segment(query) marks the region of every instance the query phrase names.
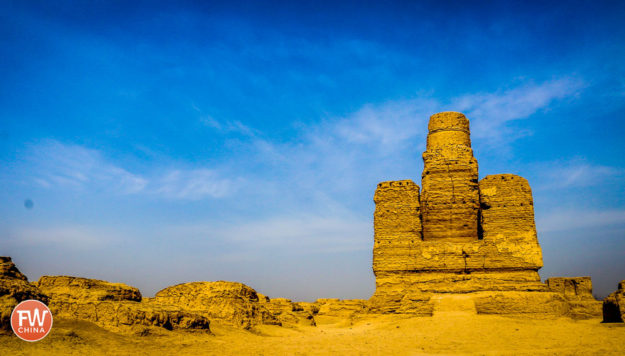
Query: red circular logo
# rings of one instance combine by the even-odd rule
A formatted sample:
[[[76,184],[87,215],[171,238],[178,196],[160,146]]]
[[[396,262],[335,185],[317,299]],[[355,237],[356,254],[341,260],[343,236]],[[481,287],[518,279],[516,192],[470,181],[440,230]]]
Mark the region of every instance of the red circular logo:
[[[14,309],[11,315],[11,326],[15,334],[24,341],[34,342],[42,339],[51,331],[53,320],[52,315],[49,308],[43,303],[37,300],[26,300],[18,304]]]

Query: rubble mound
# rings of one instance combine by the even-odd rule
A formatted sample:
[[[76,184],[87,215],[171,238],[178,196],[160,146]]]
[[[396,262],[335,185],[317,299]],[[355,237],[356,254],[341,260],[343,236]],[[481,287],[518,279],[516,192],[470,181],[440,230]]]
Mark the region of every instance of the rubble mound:
[[[347,299],[343,300],[336,298],[325,298],[323,299],[319,299],[314,303],[318,305],[318,314],[320,315],[349,317],[359,313],[364,313],[367,309],[367,301],[358,299]]]
[[[264,305],[283,325],[292,324],[296,324],[316,326],[316,323],[312,312],[306,309],[299,303],[292,302],[290,299],[282,298],[271,298]]]
[[[17,279],[25,281],[28,281],[27,277],[19,271],[15,264],[12,261],[11,257],[5,256],[0,256],[0,278]]]
[[[140,302],[142,298],[140,290],[122,283],[112,283],[101,280],[67,276],[42,276],[37,283],[37,287],[50,297],[56,302],[76,302],[99,301],[135,301]]]
[[[625,322],[625,279],[619,283],[617,291],[614,292],[604,299],[603,304],[603,322]]]
[[[10,319],[13,310],[21,301],[32,299],[39,300],[45,303],[48,303],[48,297],[44,294],[35,286],[29,283],[27,277],[20,272],[12,261],[10,257],[0,256],[0,329],[5,330],[11,330]]]
[[[204,316],[179,310],[180,309],[156,306],[141,302],[142,298],[140,291],[136,288],[120,283],[112,283],[100,280],[66,276],[43,276],[35,284],[43,292],[50,297],[49,306],[54,316],[88,321],[110,330],[128,333],[145,333],[148,328],[152,327],[163,328],[167,330],[180,329],[197,329],[210,331],[210,320]]]
[[[255,290],[241,283],[222,281],[214,282],[194,282],[180,284],[165,288],[157,293],[150,303],[177,307],[181,310],[192,311],[213,319],[218,319],[235,326],[248,329],[259,324],[280,324],[279,320],[268,310],[264,303],[260,303],[258,295]]]
[[[122,301],[115,302],[111,301],[90,301],[81,303],[64,301],[56,302],[53,299],[49,306],[54,316],[88,321],[107,329],[127,333],[144,333],[150,327],[163,328],[167,330],[182,329],[190,329],[210,331],[210,320],[204,316],[170,307],[156,306],[146,303]]]

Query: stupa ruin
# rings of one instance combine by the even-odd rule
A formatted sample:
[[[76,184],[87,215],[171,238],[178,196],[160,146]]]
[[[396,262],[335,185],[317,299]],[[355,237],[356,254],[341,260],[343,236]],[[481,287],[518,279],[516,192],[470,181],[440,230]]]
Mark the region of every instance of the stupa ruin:
[[[543,265],[541,248],[537,238],[531,189],[526,179],[512,174],[489,175],[478,181],[478,164],[471,147],[469,121],[463,114],[456,112],[441,112],[430,117],[426,149],[423,155],[422,189],[411,180],[390,181],[379,183],[375,192],[373,269],[376,279],[376,291],[369,301],[371,310],[376,312],[430,314],[438,297],[450,295],[470,296],[479,313],[510,313],[565,314],[575,307],[562,295],[541,282],[538,271]],[[600,306],[588,290],[576,299],[589,301],[592,314],[600,313]]]

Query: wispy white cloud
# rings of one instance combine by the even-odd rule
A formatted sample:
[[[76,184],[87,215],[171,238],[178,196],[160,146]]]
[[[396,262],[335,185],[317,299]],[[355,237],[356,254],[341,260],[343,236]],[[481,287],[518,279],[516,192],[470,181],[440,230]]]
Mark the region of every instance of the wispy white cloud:
[[[335,152],[339,155],[347,145],[360,145],[370,153],[383,153],[391,155],[400,149],[404,149],[406,144],[417,144],[423,141],[427,133],[427,123],[430,115],[443,110],[453,110],[465,113],[472,122],[472,138],[486,140],[494,145],[504,145],[519,137],[519,132],[509,130],[506,126],[507,122],[526,118],[541,110],[547,110],[555,100],[573,96],[583,88],[584,84],[581,80],[567,77],[537,84],[526,84],[510,89],[488,93],[466,94],[449,100],[450,104],[444,104],[435,98],[427,96],[386,102],[379,104],[367,104],[357,111],[343,118],[339,118],[308,129],[303,144],[313,149],[323,146],[338,146]]]
[[[258,135],[259,131],[252,128],[244,124],[237,120],[230,121],[228,120],[217,120],[211,116],[207,115],[200,118],[200,122],[204,125],[210,128],[214,129],[223,134],[230,133],[235,133],[244,136],[248,136],[253,137]]]
[[[399,101],[389,101],[379,105],[368,104],[349,116],[340,120],[325,128],[333,135],[340,139],[351,143],[372,145],[373,144],[385,147],[396,147],[418,135],[423,136],[427,133],[427,121],[432,113],[440,106],[434,99],[419,98]]]
[[[439,100],[429,97],[417,97],[409,99],[370,104],[345,117],[329,118],[320,123],[303,127],[290,141],[277,141],[238,121],[217,120],[203,112],[198,106],[193,107],[203,124],[221,133],[236,133],[245,137],[228,159],[229,174],[219,167],[177,166],[157,167],[151,172],[132,172],[111,160],[98,150],[49,140],[34,146],[28,159],[32,182],[48,189],[60,187],[127,194],[145,194],[171,199],[194,200],[210,198],[225,198],[239,190],[243,184],[248,185],[244,190],[260,200],[275,200],[275,194],[281,194],[280,199],[291,196],[291,203],[308,199],[307,208],[322,211],[329,206],[339,212],[350,192],[361,191],[381,180],[417,177],[421,161],[414,158],[422,148],[427,132],[427,122],[430,115],[446,108]],[[507,122],[527,117],[539,110],[548,108],[554,100],[573,95],[582,87],[582,83],[569,77],[537,84],[525,85],[507,90],[490,93],[467,94],[451,100],[454,110],[465,111],[474,124],[472,129],[474,137],[488,138],[488,142],[504,142],[503,137],[514,138],[514,134],[505,130]],[[596,169],[590,165],[571,165],[553,175],[563,174],[568,177],[564,184],[578,185],[592,180],[591,174],[608,174],[607,168]]]
[[[248,146],[244,155],[232,157],[231,162],[245,175],[253,161],[255,168],[254,174],[246,174],[248,191],[256,200],[265,201],[280,199],[283,205],[290,205],[299,211],[321,213],[329,209],[339,214],[354,208],[355,201],[363,209],[369,209],[369,197],[356,197],[356,192],[371,191],[377,182],[388,179],[418,179],[422,162],[417,157],[424,148],[429,115],[448,108],[433,97],[419,97],[375,104],[367,104],[353,113],[343,117],[331,117],[320,123],[301,127],[299,132],[289,142],[272,140],[263,135],[257,135],[242,143]],[[485,123],[472,130],[484,140],[484,135],[492,135],[487,140],[505,146],[516,137],[516,133],[504,130],[507,122],[527,117],[539,110],[548,108],[555,100],[574,94],[582,85],[571,79],[561,79],[533,85],[525,85],[505,91],[466,95],[451,100],[459,105],[454,110],[468,109],[467,115],[471,120]],[[305,200],[306,206],[298,205]]]
[[[189,170],[171,170],[166,175],[155,182],[155,193],[168,198],[190,200],[199,200],[209,197],[216,198],[220,198],[230,194],[236,190],[237,185],[241,183],[241,179],[234,179],[222,178],[215,170],[201,169],[193,169]]]
[[[537,229],[541,232],[564,231],[573,231],[586,228],[592,228],[616,226],[625,226],[625,210],[588,210],[584,209],[572,210],[560,210],[547,213],[537,217]]]
[[[104,158],[100,151],[77,145],[66,144],[53,140],[46,140],[32,147],[26,158],[34,182],[44,187],[59,187],[84,188],[88,186],[100,190],[109,190],[124,194],[131,194],[143,191],[148,182],[146,179],[109,162]]]
[[[222,134],[228,134],[235,133],[243,136],[254,137],[259,135],[259,131],[251,127],[244,124],[238,120],[230,120],[218,119],[204,112],[199,106],[194,103],[191,103],[191,108],[200,115],[199,122],[203,125],[216,131]]]
[[[117,165],[103,155],[101,151],[77,145],[67,144],[52,140],[47,140],[31,147],[25,158],[25,165],[21,170],[31,175],[31,181],[38,186],[49,189],[75,189],[83,191],[112,193],[121,195],[136,194],[154,195],[169,199],[197,200],[207,198],[221,198],[235,191],[237,186],[241,182],[241,178],[223,178],[217,170],[201,169],[188,169],[168,168],[158,175],[154,174],[150,175],[133,173]]]
[[[503,138],[508,139],[524,135],[524,132],[512,132],[505,126],[510,121],[527,118],[540,110],[546,110],[553,101],[575,95],[585,86],[584,82],[574,78],[566,77],[537,84],[528,84],[506,90],[487,93],[468,94],[452,99],[450,106],[456,111],[464,112],[472,121],[472,137],[479,139],[487,139],[496,144],[500,144]]]
[[[291,199],[292,204],[299,204],[303,199],[308,203],[296,209],[317,213],[329,210],[340,212],[345,210],[346,195],[375,186],[377,180],[395,176],[408,178],[406,171],[416,173],[414,155],[415,142],[423,141],[427,133],[427,120],[437,102],[429,99],[414,99],[366,106],[349,116],[331,119],[316,125],[303,127],[295,139],[285,142],[274,141],[258,136],[249,141],[248,154],[233,163],[245,171],[252,163],[260,168],[260,173],[245,177],[250,187],[254,187],[254,197],[260,200]]]
[[[611,179],[625,176],[625,171],[620,168],[596,164],[590,162],[583,158],[576,157],[569,160],[563,160],[548,162],[539,162],[532,165],[532,171],[537,172],[538,183],[536,189],[562,189],[600,185]]]

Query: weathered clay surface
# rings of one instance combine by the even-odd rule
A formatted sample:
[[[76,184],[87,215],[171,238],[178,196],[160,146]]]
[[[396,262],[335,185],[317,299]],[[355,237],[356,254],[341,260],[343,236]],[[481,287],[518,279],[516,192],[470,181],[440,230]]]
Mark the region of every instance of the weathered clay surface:
[[[13,310],[19,303],[25,300],[32,299],[39,300],[48,304],[48,296],[42,293],[37,287],[30,284],[25,276],[20,272],[12,261],[10,257],[6,257],[0,256],[0,329],[10,330],[10,317]]]
[[[445,112],[433,115],[430,119],[426,150],[423,154],[424,167],[422,178],[421,208],[423,224],[423,240],[440,240],[470,242],[478,239],[478,212],[479,208],[478,169],[477,161],[473,156],[470,139],[469,121],[463,114],[455,112]]]
[[[374,214],[374,233],[373,266],[374,273],[415,269],[414,264],[417,260],[415,255],[417,246],[422,242],[420,209],[419,188],[414,182],[407,180],[403,181],[385,182],[379,183],[374,196],[376,206]]]
[[[562,294],[570,305],[570,314],[573,318],[580,319],[586,319],[598,317],[602,316],[602,302],[596,300],[592,294],[592,282],[590,277],[554,277],[546,280],[545,282],[551,291]]]
[[[39,289],[49,296],[56,302],[78,302],[82,303],[92,301],[141,301],[142,297],[140,292],[137,288],[121,283],[113,283],[101,280],[67,276],[42,276],[36,284]]]
[[[375,294],[368,300],[368,312],[375,313],[392,313],[411,314],[419,316],[432,316],[434,305],[432,299],[432,293],[426,293],[411,289],[409,286],[405,286],[400,282],[396,282],[389,286],[377,286]]]
[[[603,304],[603,322],[625,322],[625,279],[619,283],[617,291],[614,292],[604,299]]]
[[[269,297],[264,295],[260,293],[257,293],[258,301],[258,302],[262,304],[263,303],[267,303],[271,300],[270,299]]]
[[[559,293],[547,292],[483,292],[475,294],[475,306],[478,314],[495,314],[518,315],[524,315],[536,317],[554,317],[568,315],[570,311],[570,306],[566,299]]]
[[[314,316],[318,314],[319,310],[319,306],[320,305],[315,302],[298,302],[296,303],[300,309],[301,308],[303,309],[302,310],[309,313]]]
[[[276,317],[276,319],[284,325],[289,324],[298,324],[315,326],[316,324],[313,314],[309,311],[307,311],[299,303],[295,303],[288,299],[284,298],[273,298],[263,305]]]
[[[49,306],[54,316],[89,321],[110,330],[126,333],[144,333],[147,327],[157,327],[169,330],[178,329],[190,329],[210,331],[210,320],[204,316],[193,312],[182,311],[178,308],[156,305],[149,303],[125,301],[92,301],[82,302],[52,301]]]
[[[560,293],[570,299],[590,299],[594,300],[592,293],[592,282],[590,277],[553,277],[547,279],[545,282],[551,291]]]
[[[241,283],[222,281],[215,282],[196,282],[180,284],[166,288],[156,293],[151,302],[156,304],[174,306],[181,310],[190,311],[204,315],[211,319],[218,319],[238,327],[249,328],[258,324],[280,324],[276,317],[266,308],[266,301],[261,304],[255,290]]]
[[[538,243],[534,219],[533,199],[531,189],[526,179],[512,174],[499,174],[485,177],[479,183],[481,207],[480,214],[481,218],[480,225],[484,243],[493,243],[501,253],[502,258],[498,267],[503,268],[511,268],[520,267],[537,270],[543,266],[541,249]],[[510,255],[515,258],[506,258]]]
[[[345,299],[343,300],[335,298],[325,298],[323,299],[319,299],[315,302],[319,307],[318,315],[334,316],[338,316],[347,317],[352,316],[356,314],[365,312],[367,307],[367,301],[358,299]]]

